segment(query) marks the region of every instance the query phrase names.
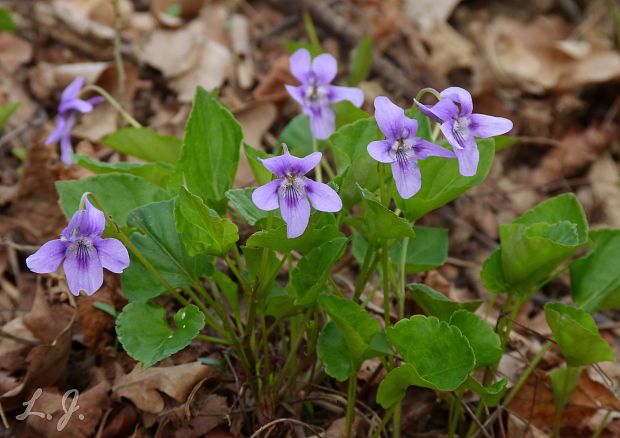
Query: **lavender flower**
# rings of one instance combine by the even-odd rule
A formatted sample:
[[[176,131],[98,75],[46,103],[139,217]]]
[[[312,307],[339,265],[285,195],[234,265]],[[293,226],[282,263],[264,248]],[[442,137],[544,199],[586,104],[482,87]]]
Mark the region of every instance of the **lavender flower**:
[[[342,201],[336,192],[327,185],[310,179],[304,176],[320,162],[322,156],[321,152],[315,152],[303,158],[292,156],[284,145],[285,151],[283,155],[261,160],[264,166],[278,178],[256,189],[252,194],[252,199],[255,205],[262,210],[269,211],[277,209],[279,204],[282,217],[287,225],[287,238],[294,238],[303,234],[308,224],[310,215],[310,206],[308,198],[316,210],[327,212],[336,212],[342,209]]]
[[[485,138],[503,134],[511,130],[513,126],[513,122],[505,118],[491,116],[480,114],[472,114],[473,105],[470,93],[464,89],[457,87],[450,87],[440,93],[441,99],[438,103],[430,107],[422,104],[414,99],[415,102],[423,113],[432,119],[441,123],[441,130],[445,137],[452,146],[459,161],[459,171],[464,176],[472,176],[476,174],[479,158],[479,153],[474,137]]]
[[[368,153],[377,161],[391,164],[392,172],[399,195],[404,199],[408,199],[417,193],[421,186],[421,174],[418,165],[418,160],[434,156],[452,158],[456,157],[452,152],[415,136],[418,128],[418,122],[405,116],[403,109],[395,105],[386,96],[380,96],[375,99],[375,118],[386,139],[369,143],[367,147]]]
[[[290,66],[292,74],[299,80],[301,86],[294,86],[286,85],[287,92],[302,106],[303,113],[310,117],[310,125],[313,136],[318,139],[327,139],[335,129],[335,115],[329,104],[344,100],[350,100],[355,106],[360,107],[365,99],[363,93],[359,88],[336,86],[330,84],[337,74],[337,63],[335,58],[328,54],[321,54],[312,60],[309,51],[303,48],[296,51],[290,58]]]
[[[60,141],[61,159],[65,164],[72,164],[72,160],[70,154],[72,152],[71,137],[71,130],[75,124],[78,113],[85,114],[91,112],[94,106],[104,101],[103,97],[98,96],[85,100],[79,99],[79,94],[83,85],[84,80],[82,77],[78,77],[62,92],[61,101],[58,107],[58,115],[55,129],[45,142],[46,145]]]
[[[26,263],[29,269],[36,273],[48,273],[55,272],[62,262],[69,289],[73,295],[78,296],[80,291],[84,290],[89,296],[95,293],[101,286],[103,282],[103,267],[115,273],[121,273],[129,264],[129,256],[127,250],[119,240],[112,238],[101,238],[105,225],[105,221],[103,212],[95,208],[89,201],[85,193],[82,198],[86,208],[78,210],[73,216],[69,224],[62,232],[59,239],[50,241],[41,246],[38,251],[26,259]]]

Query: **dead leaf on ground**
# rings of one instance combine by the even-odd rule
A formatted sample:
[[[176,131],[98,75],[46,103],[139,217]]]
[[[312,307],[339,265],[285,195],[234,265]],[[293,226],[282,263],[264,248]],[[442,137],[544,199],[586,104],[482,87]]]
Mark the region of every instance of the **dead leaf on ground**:
[[[590,188],[595,202],[601,204],[605,217],[605,225],[616,228],[620,228],[620,187],[617,185],[620,180],[620,173],[616,163],[609,154],[604,154],[598,158],[591,167],[588,173],[588,178],[591,184]]]
[[[138,363],[129,374],[117,378],[113,388],[113,398],[118,401],[124,397],[133,402],[140,410],[154,414],[162,412],[165,406],[165,400],[160,392],[164,393],[179,402],[184,402],[190,392],[197,382],[207,377],[213,377],[219,373],[218,369],[210,365],[204,365],[198,362],[193,362],[170,367],[154,367],[143,371]]]
[[[29,42],[18,36],[9,32],[0,32],[0,63],[5,68],[8,73],[12,74],[22,65],[30,61],[32,57],[32,46]]]
[[[93,306],[94,303],[103,303],[108,305],[113,308],[115,307],[114,299],[115,291],[119,286],[119,276],[109,273],[105,273],[103,286],[95,295],[83,297],[78,301],[77,313],[79,329],[83,336],[83,343],[86,347],[91,348],[104,347],[110,340],[106,333],[112,324],[113,319],[111,315]]]
[[[213,394],[209,395],[203,394],[192,403],[190,411],[187,411],[186,406],[179,406],[167,413],[165,418],[161,422],[156,434],[154,438],[197,438],[203,436],[218,426],[225,423],[230,411],[226,397]]]

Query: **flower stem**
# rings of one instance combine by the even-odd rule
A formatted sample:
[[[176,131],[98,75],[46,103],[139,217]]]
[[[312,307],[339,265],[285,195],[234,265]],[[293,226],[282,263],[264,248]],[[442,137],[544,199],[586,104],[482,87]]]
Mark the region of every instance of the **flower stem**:
[[[397,298],[398,298],[398,313],[399,319],[404,319],[404,309],[406,289],[405,281],[406,271],[406,260],[409,242],[410,239],[408,237],[403,239],[403,243],[401,249],[399,270],[400,276],[400,281]]]
[[[421,97],[425,94],[429,93],[436,97],[439,100],[441,100],[441,97],[438,91],[432,88],[423,88],[417,94],[415,99],[420,102]]]
[[[369,267],[373,258],[373,246],[368,242],[367,247],[362,264],[360,268],[360,274],[357,281],[354,293],[353,301],[357,302],[359,299],[366,283],[370,271]]]
[[[449,423],[449,429],[448,434],[449,438],[454,438],[459,421],[461,416],[462,408],[462,400],[464,389],[457,390],[457,395],[452,397],[452,403],[450,411],[451,411],[451,415]]]
[[[374,431],[371,438],[378,438],[385,427],[391,418],[394,413],[395,409],[395,406],[394,406],[388,410],[385,414],[382,420],[375,430]]]
[[[131,116],[128,112],[124,110],[119,102],[110,95],[107,91],[100,87],[96,85],[88,85],[82,89],[80,95],[88,91],[93,91],[99,94],[107,100],[133,128],[142,128],[142,125]]]
[[[543,345],[540,350],[530,363],[522,375],[505,398],[502,403],[502,405],[507,407],[516,395],[521,388],[525,383],[527,379],[552,345],[552,341],[546,341]]]
[[[347,398],[346,415],[346,422],[345,437],[350,438],[352,435],[352,428],[355,412],[356,397],[357,383],[357,370],[349,377]]]
[[[319,164],[315,169],[316,180],[319,182],[322,182],[322,166]],[[312,146],[313,152],[319,152],[318,140],[313,136],[312,137]]]

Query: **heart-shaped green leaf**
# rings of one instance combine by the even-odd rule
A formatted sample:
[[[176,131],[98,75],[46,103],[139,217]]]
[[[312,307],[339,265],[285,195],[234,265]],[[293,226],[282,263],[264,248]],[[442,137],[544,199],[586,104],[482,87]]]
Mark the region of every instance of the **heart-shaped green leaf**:
[[[119,173],[124,173],[143,178],[163,188],[167,188],[169,180],[174,169],[169,163],[159,162],[146,163],[144,164],[124,162],[112,163],[98,161],[86,155],[72,154],[74,161],[79,165],[90,170],[96,174]]]
[[[501,345],[499,336],[493,330],[490,325],[481,319],[476,315],[466,310],[459,310],[452,314],[449,324],[458,327],[462,334],[466,336],[475,354],[476,364],[477,368],[488,365],[494,365],[501,359],[503,352]]]
[[[593,364],[602,361],[615,361],[614,353],[608,343],[600,337],[598,329],[592,316],[585,311],[559,302],[545,304],[545,315],[554,337],[560,349],[566,360],[567,364],[574,367]]]
[[[161,307],[147,303],[131,303],[123,308],[116,321],[116,330],[119,340],[129,355],[143,364],[143,368],[147,368],[159,361],[168,357],[186,347],[205,325],[204,316],[196,306],[192,305],[182,308],[174,315],[175,330],[170,327],[166,319],[166,310]]]
[[[446,262],[448,254],[448,229],[417,226],[413,226],[416,238],[410,238],[407,245],[405,259],[405,270],[406,274],[413,274],[430,270],[442,265]],[[398,239],[392,246],[389,252],[392,263],[398,266],[401,262],[404,239]]]
[[[182,140],[173,136],[162,136],[147,128],[141,128],[127,127],[119,130],[107,136],[101,140],[101,143],[119,152],[152,162],[162,161],[168,163],[175,164],[178,158]]]
[[[489,407],[497,406],[507,390],[508,379],[504,378],[490,385],[485,387],[472,377],[470,375],[464,385],[464,387],[478,394],[484,404]]]
[[[441,293],[424,284],[413,283],[406,286],[411,293],[414,300],[427,314],[438,318],[442,321],[448,322],[454,313],[459,310],[464,309],[474,313],[482,303],[482,301],[475,301],[460,303],[451,300]]]

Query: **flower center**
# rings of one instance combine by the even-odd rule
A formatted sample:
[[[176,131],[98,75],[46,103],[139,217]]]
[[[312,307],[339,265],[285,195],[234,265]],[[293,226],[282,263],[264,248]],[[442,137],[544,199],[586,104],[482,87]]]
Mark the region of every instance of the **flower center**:
[[[453,130],[453,134],[458,144],[457,146],[462,150],[466,141],[469,136],[469,127],[471,122],[469,118],[465,117],[458,117],[454,122]]]
[[[281,202],[286,202],[288,207],[293,207],[297,204],[298,200],[305,195],[305,185],[302,179],[299,175],[292,173],[287,173],[279,189],[279,191]]]
[[[328,88],[324,86],[315,84],[306,86],[304,94],[304,101],[305,105],[313,109],[318,109],[328,104]]]
[[[69,247],[67,251],[71,253],[76,254],[79,265],[84,267],[87,266],[88,260],[91,255],[96,252],[96,250],[90,238],[80,237],[73,242]]]
[[[415,153],[413,147],[413,143],[410,139],[398,138],[392,145],[390,150],[390,154],[395,161],[398,162],[401,166],[405,166],[410,160],[415,158]]]

